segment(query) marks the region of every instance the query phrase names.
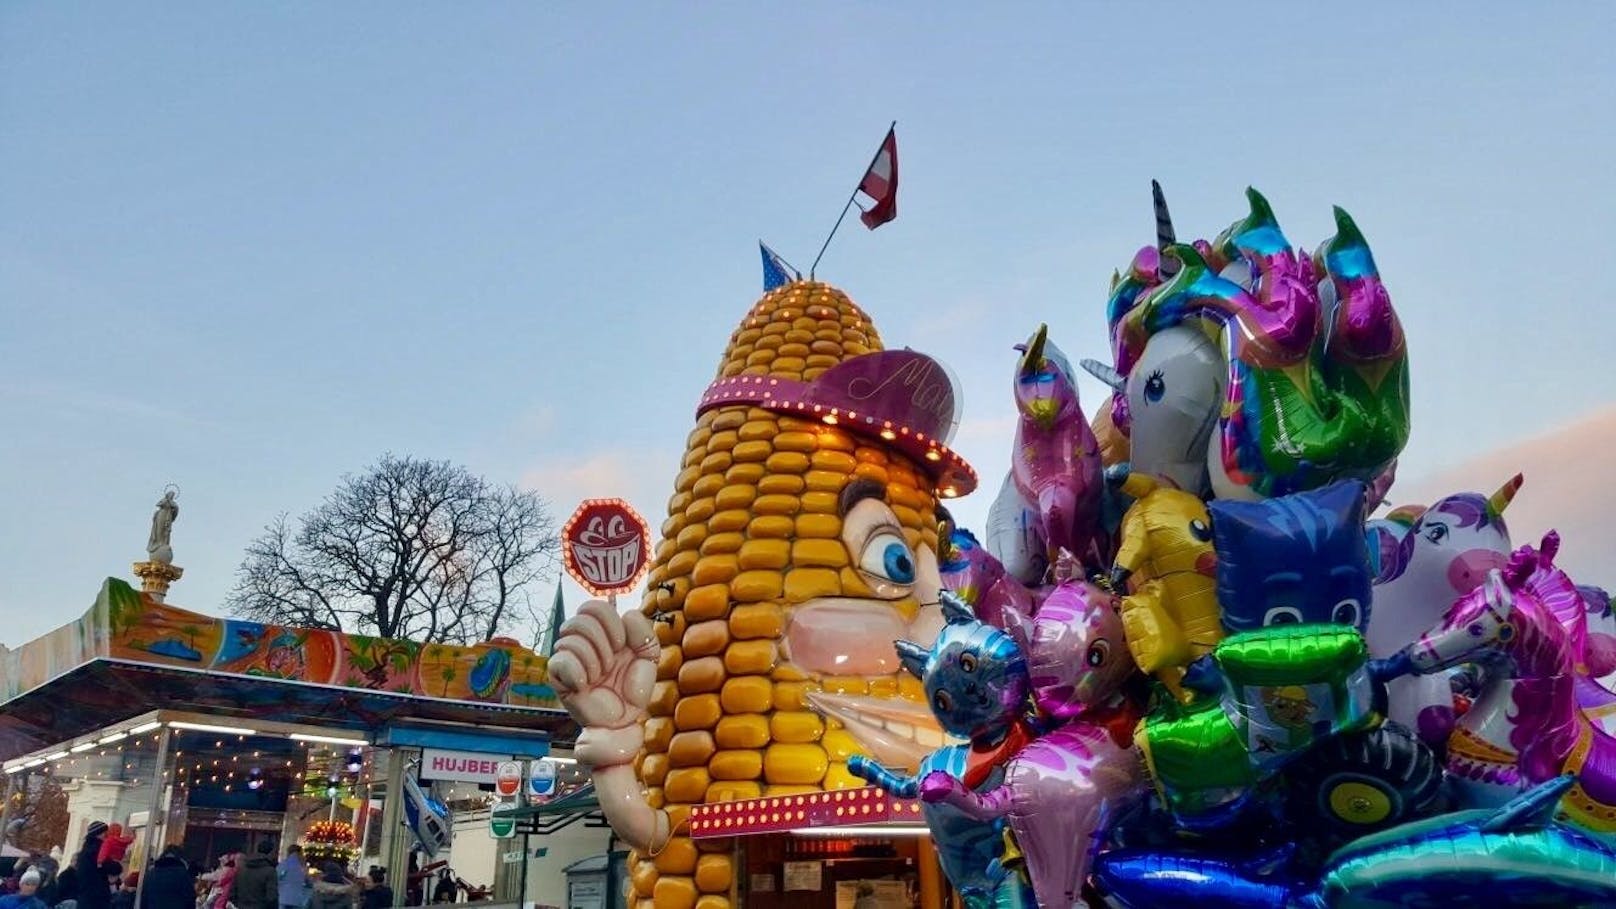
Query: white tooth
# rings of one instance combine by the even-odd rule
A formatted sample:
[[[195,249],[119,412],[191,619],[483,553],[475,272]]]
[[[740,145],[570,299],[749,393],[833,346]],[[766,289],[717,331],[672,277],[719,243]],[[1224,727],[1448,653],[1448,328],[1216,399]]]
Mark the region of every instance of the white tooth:
[[[918,743],[936,748],[942,747],[944,743],[944,736],[940,731],[916,727],[914,734],[914,740]]]
[[[913,739],[915,738],[915,727],[911,725],[892,720],[887,720],[884,725],[886,729],[897,734]]]

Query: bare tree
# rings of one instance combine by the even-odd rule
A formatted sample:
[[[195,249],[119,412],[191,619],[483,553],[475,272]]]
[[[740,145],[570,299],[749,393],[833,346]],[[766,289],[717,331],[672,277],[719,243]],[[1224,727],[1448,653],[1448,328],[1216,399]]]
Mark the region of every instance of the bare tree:
[[[69,823],[68,798],[59,781],[50,773],[24,773],[9,787],[12,801],[7,817],[7,837],[14,846],[29,852],[47,853],[55,846],[65,847]]]
[[[427,642],[461,644],[478,642],[535,623],[523,592],[529,584],[552,577],[560,540],[546,504],[536,494],[490,483],[453,464],[387,455],[361,475],[346,475],[337,489],[293,527],[283,513],[248,547],[230,606],[245,617],[281,624],[324,628]]]

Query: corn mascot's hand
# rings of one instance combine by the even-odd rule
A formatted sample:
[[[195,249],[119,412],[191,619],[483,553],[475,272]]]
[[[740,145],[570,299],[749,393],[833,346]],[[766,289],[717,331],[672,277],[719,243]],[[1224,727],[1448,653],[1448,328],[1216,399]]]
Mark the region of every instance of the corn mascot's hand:
[[[551,681],[563,705],[583,729],[574,752],[581,763],[598,768],[630,763],[644,743],[643,720],[655,680],[660,648],[649,619],[637,611],[620,616],[610,604],[597,600],[586,603],[577,615],[563,625],[548,666]]]

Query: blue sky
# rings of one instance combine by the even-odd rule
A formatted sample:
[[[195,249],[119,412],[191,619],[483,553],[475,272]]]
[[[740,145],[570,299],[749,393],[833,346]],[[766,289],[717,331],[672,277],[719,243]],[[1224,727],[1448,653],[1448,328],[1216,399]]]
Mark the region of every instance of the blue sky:
[[[869,310],[889,344],[921,348],[948,362],[963,382],[966,411],[958,446],[984,474],[984,489],[957,510],[978,522],[1008,460],[1012,346],[1044,320],[1071,357],[1105,355],[1103,301],[1110,273],[1151,237],[1148,180],[1162,180],[1182,235],[1209,235],[1241,215],[1248,183],[1267,193],[1292,241],[1311,248],[1330,233],[1330,205],[1346,206],[1367,234],[1410,336],[1416,414],[1402,475],[1415,478],[1584,418],[1616,402],[1609,352],[1616,301],[1602,272],[1616,224],[1614,4],[1400,3],[1191,5],[1065,4],[48,3],[0,5],[0,499],[0,641],[14,645],[82,613],[106,574],[123,574],[143,549],[151,509],[165,483],[181,486],[175,603],[215,612],[249,538],[280,511],[300,512],[384,451],[447,459],[547,494],[562,517],[582,495],[626,494],[658,524],[697,400],[733,327],[759,293],[758,237],[806,266],[890,120],[900,121],[900,218],[873,233],[851,222],[819,270]],[[1608,459],[1575,481],[1613,486]]]

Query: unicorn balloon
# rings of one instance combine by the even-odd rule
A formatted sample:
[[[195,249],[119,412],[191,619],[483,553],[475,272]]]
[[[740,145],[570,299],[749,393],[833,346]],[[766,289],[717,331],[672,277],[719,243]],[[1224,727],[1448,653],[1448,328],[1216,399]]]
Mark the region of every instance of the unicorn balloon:
[[[1583,608],[1575,590],[1552,565],[1559,538],[1550,533],[1539,550],[1528,546],[1518,549],[1503,568],[1491,570],[1482,585],[1454,602],[1441,621],[1375,670],[1381,679],[1408,673],[1433,674],[1463,663],[1490,659],[1498,667],[1471,709],[1458,719],[1448,741],[1447,770],[1461,799],[1473,807],[1501,805],[1524,790],[1564,773],[1576,774],[1576,784],[1566,793],[1560,809],[1570,822],[1604,835],[1616,834],[1616,739],[1588,721],[1581,708],[1582,686],[1589,681],[1578,672],[1578,628],[1574,612]]]
[[[1101,525],[1103,482],[1099,443],[1081,407],[1073,369],[1065,356],[1048,338],[1047,326],[1041,325],[1028,342],[1018,347],[1022,352],[1016,374],[1015,399],[1019,415],[1008,482],[1001,489],[1000,498],[1014,497],[1014,501],[995,503],[994,511],[1012,522],[1011,533],[989,535],[999,560],[1020,569],[1016,575],[1026,583],[1036,584],[1061,550],[1071,553],[1093,570],[1109,566],[1110,543]],[[1012,542],[1009,551],[998,542],[1004,538]]]
[[[1371,550],[1380,554],[1374,596],[1376,606],[1365,636],[1373,657],[1390,658],[1436,622],[1455,599],[1477,588],[1490,570],[1503,567],[1512,548],[1503,513],[1523,483],[1518,474],[1489,496],[1468,492],[1447,496],[1426,509],[1404,506],[1370,528]],[[1447,674],[1397,679],[1387,685],[1390,718],[1418,732],[1423,741],[1435,746],[1446,741],[1454,720],[1452,692]]]
[[[1407,440],[1409,407],[1407,355],[1402,329],[1363,236],[1345,210],[1335,209],[1337,233],[1312,256],[1291,249],[1265,198],[1249,189],[1250,213],[1210,243],[1177,244],[1158,196],[1158,247],[1140,250],[1125,275],[1114,276],[1108,311],[1115,369],[1090,369],[1114,387],[1112,421],[1129,435],[1132,469],[1170,480],[1180,489],[1227,498],[1262,498],[1315,488],[1343,478],[1375,479],[1391,464]]]

